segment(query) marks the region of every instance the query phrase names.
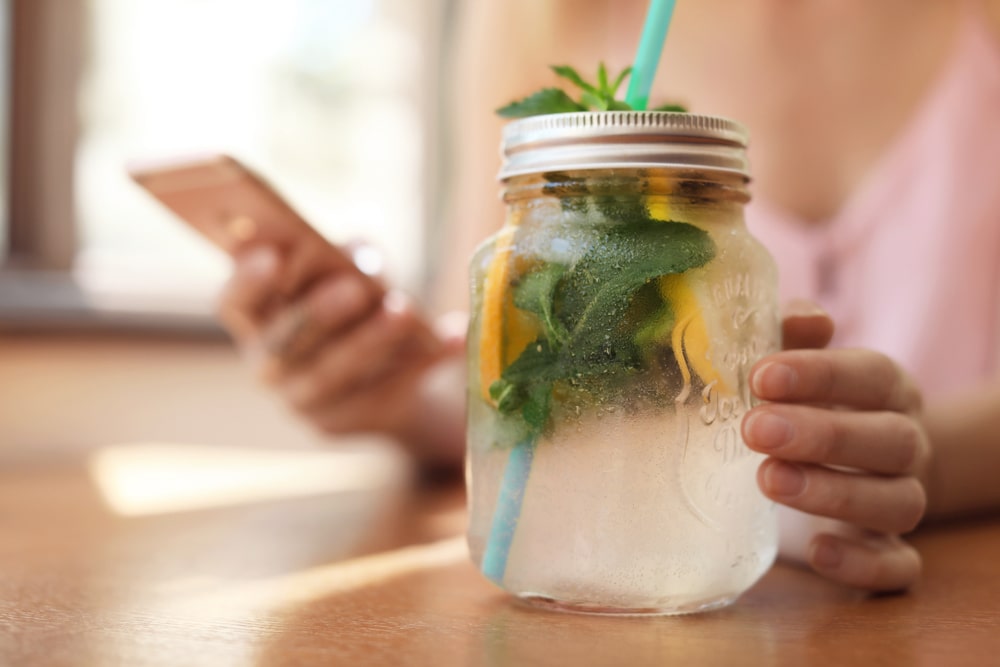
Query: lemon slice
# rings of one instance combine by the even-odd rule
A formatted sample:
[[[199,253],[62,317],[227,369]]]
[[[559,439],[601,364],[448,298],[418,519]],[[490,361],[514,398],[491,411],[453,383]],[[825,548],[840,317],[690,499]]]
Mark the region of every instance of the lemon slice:
[[[675,323],[671,333],[671,346],[685,385],[678,399],[682,403],[687,397],[691,389],[692,369],[706,385],[714,385],[720,393],[729,394],[736,383],[726,379],[713,363],[712,358],[711,332],[719,330],[718,323],[713,321],[711,327],[706,321],[704,304],[710,300],[704,275],[698,281],[691,280],[688,273],[660,276],[658,284],[659,292],[664,301],[670,304],[675,316]],[[651,218],[662,221],[670,221],[670,209],[666,197],[649,197],[648,205]]]
[[[513,253],[516,227],[505,227],[496,238],[494,255],[485,275],[480,323],[479,353],[480,391],[482,397],[492,404],[489,389],[500,378],[503,371],[537,336],[536,326],[531,317],[514,306],[512,292],[509,288],[512,277],[514,260]]]
[[[692,281],[683,274],[672,274],[659,278],[659,290],[663,299],[672,305],[676,319],[671,335],[671,345],[685,384],[680,400],[685,400],[689,391],[693,370],[705,385],[714,385],[720,393],[731,394],[731,384],[716,367],[712,361],[712,348],[710,331],[704,316],[704,310],[698,295],[691,285]]]

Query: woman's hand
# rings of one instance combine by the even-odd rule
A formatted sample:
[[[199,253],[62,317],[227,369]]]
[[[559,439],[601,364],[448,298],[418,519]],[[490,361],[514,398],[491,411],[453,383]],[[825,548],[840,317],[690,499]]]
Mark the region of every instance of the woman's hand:
[[[831,319],[815,309],[801,304],[784,321],[785,350],[761,360],[751,371],[750,382],[754,395],[768,403],[753,408],[743,419],[743,434],[748,447],[769,456],[760,466],[757,482],[766,496],[797,512],[782,511],[782,555],[804,561],[822,575],[846,584],[875,591],[901,590],[913,584],[919,577],[921,566],[918,552],[898,536],[914,529],[924,514],[927,498],[920,479],[930,459],[930,443],[919,420],[922,396],[910,377],[886,356],[869,350],[824,350],[834,331]]]
[[[404,442],[421,458],[448,461],[461,457],[461,392],[456,387],[457,405],[448,404],[448,389],[441,390],[436,370],[443,361],[457,357],[462,344],[435,334],[400,293],[384,293],[377,283],[350,266],[341,250],[330,246],[328,251],[339,256],[322,263],[323,271],[312,270],[307,281],[295,277],[307,274],[291,260],[283,260],[273,248],[258,245],[241,254],[234,263],[234,273],[220,299],[219,316],[260,378],[279,393],[289,406],[327,433],[384,432]]]

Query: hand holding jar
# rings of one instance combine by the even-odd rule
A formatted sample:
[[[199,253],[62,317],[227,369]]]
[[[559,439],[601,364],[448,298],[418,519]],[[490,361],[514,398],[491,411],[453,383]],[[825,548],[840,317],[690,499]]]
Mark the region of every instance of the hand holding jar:
[[[852,586],[877,591],[899,590],[914,584],[922,569],[918,552],[898,536],[915,528],[926,509],[926,496],[921,479],[929,464],[931,447],[919,419],[922,402],[920,392],[910,377],[886,356],[869,350],[824,349],[833,333],[833,323],[824,313],[805,304],[797,304],[784,319],[784,350],[761,360],[751,372],[750,383],[756,398],[771,402],[754,408],[743,418],[743,435],[747,446],[770,457],[761,464],[757,479],[764,494],[781,504],[781,555],[805,562],[822,575]]]

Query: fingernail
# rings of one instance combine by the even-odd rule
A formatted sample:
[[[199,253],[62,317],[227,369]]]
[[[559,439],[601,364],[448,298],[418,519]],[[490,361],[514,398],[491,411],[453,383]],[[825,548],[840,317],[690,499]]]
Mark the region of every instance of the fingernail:
[[[799,495],[805,489],[806,481],[804,472],[797,466],[778,461],[772,461],[766,468],[764,476],[764,482],[770,492],[775,495],[790,497]]]
[[[787,420],[777,415],[767,412],[752,412],[748,418],[746,428],[755,449],[764,450],[771,450],[779,448],[791,440],[793,433],[792,424]]]
[[[788,396],[794,389],[798,379],[797,373],[790,367],[781,363],[770,363],[757,370],[752,379],[752,389],[757,396],[764,399],[779,399]]]
[[[411,306],[411,299],[402,291],[393,289],[388,291],[383,298],[383,306],[386,311],[395,314],[400,314],[408,310]]]
[[[368,293],[360,279],[347,278],[330,286],[320,298],[317,307],[322,310],[328,310],[346,313],[352,313],[360,311],[369,298]]]
[[[843,555],[842,550],[839,545],[829,540],[824,539],[819,541],[814,548],[812,553],[811,562],[817,567],[824,569],[833,569],[839,566],[842,560]]]
[[[465,338],[469,320],[468,312],[460,311],[451,311],[435,319],[434,327],[439,336],[446,340],[457,340],[463,343]]]
[[[796,299],[785,305],[784,312],[784,317],[801,317],[824,316],[829,315],[825,310],[813,301],[801,299]]]
[[[378,276],[384,271],[384,259],[381,252],[372,245],[365,243],[359,243],[351,249],[351,257],[355,264],[362,273],[371,276]]]
[[[262,277],[272,274],[277,265],[277,258],[275,252],[270,248],[260,247],[249,250],[240,263],[246,273],[255,277]]]

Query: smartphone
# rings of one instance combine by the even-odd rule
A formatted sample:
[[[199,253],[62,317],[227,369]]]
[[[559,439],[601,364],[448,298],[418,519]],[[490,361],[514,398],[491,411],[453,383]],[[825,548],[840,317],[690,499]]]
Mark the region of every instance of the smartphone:
[[[384,295],[384,287],[379,280],[360,271],[351,257],[329,242],[303,219],[265,180],[234,158],[223,154],[209,154],[130,164],[126,169],[133,180],[195,230],[229,255],[234,257],[252,245],[269,245],[276,248],[286,264],[279,291],[290,299],[330,272],[345,270],[360,273],[375,299]]]
[[[225,252],[235,257],[251,245],[266,244],[276,247],[286,263],[279,289],[281,301],[292,301],[315,282],[335,271],[350,271],[358,273],[371,292],[373,304],[385,299],[386,289],[380,280],[361,271],[351,257],[327,240],[304,220],[267,182],[233,157],[221,153],[130,164],[126,169],[133,180],[190,226]],[[428,350],[438,348],[437,339],[426,322],[421,320],[417,336]]]
[[[214,154],[132,164],[126,168],[132,179],[193,228],[227,253],[234,255],[247,245],[258,243],[269,243],[285,249],[307,240],[314,240],[320,236],[266,181],[229,155]]]

